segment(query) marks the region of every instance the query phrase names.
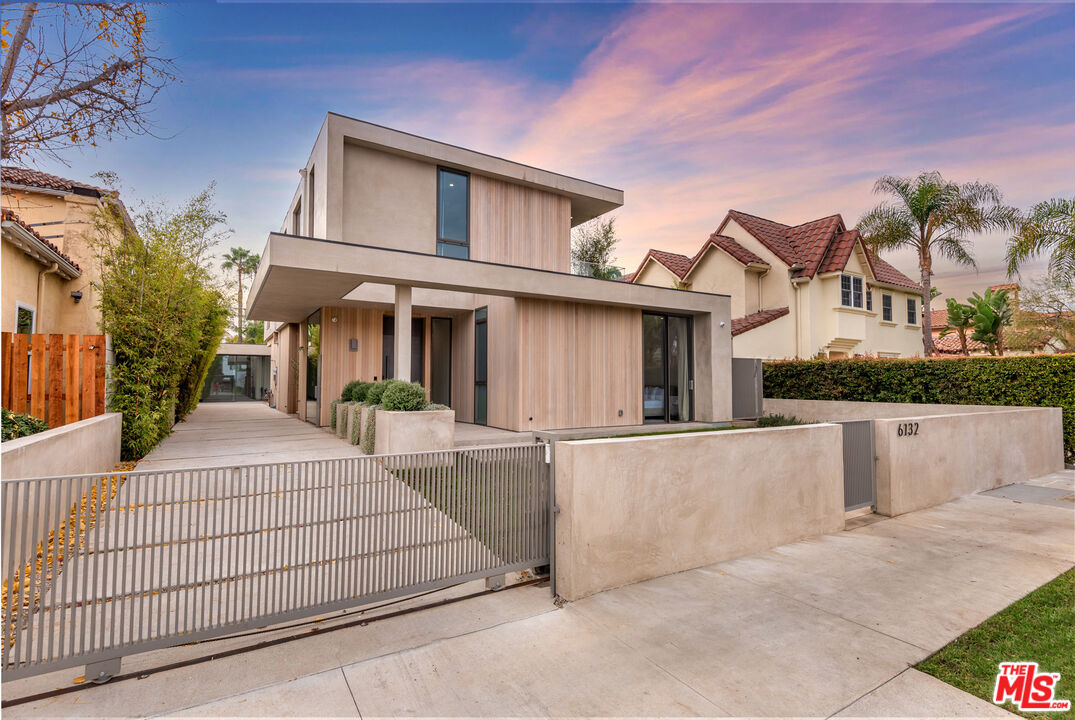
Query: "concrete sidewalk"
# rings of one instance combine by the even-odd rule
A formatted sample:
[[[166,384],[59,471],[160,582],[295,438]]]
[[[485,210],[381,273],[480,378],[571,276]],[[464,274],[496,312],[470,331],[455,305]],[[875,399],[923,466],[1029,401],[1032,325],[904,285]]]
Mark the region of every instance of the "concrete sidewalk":
[[[933,508],[780,547],[770,551],[609,591],[556,609],[544,587],[524,587],[240,655],[5,709],[10,718],[53,716],[518,716],[916,716],[1004,716],[1006,712],[909,668],[942,645],[1075,564],[1075,505],[1064,506],[1051,492],[1046,503],[979,494]],[[69,683],[72,671],[4,685],[5,699]],[[166,651],[125,661],[124,672],[212,650],[204,647]],[[1034,482],[1035,487],[1071,488],[1071,472]],[[1015,487],[1006,492],[1030,498],[1041,493]]]

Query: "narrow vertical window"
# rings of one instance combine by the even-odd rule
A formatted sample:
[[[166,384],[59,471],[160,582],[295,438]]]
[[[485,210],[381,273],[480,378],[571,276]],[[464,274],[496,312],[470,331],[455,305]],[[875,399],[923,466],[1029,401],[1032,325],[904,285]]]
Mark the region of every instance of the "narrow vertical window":
[[[853,307],[862,309],[863,305],[863,282],[861,277],[852,277],[852,303]]]
[[[882,320],[886,322],[893,322],[893,310],[892,295],[883,293],[882,296]]]
[[[465,259],[469,258],[469,177],[464,174],[441,168],[438,172],[438,184],[437,255]]]
[[[851,307],[851,297],[852,293],[851,286],[851,277],[846,275],[841,275],[841,305],[848,307]]]
[[[841,275],[841,305],[846,307],[863,308],[863,279],[857,276]]]
[[[866,303],[866,310],[873,312],[873,299],[872,290],[867,290],[865,295]]]
[[[907,323],[912,325],[917,324],[918,319],[917,314],[917,306],[915,298],[907,298]]]

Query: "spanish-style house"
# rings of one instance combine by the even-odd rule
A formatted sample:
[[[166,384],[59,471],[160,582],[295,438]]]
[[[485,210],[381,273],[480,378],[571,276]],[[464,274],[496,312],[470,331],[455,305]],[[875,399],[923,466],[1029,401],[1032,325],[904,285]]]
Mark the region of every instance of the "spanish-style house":
[[[1030,332],[1010,326],[1003,329],[1004,355],[1048,354],[1067,351],[1063,341],[1048,329],[1051,325],[1050,320],[1056,317],[1023,310],[1019,303],[1020,287],[1016,282],[989,286],[990,291],[1007,291],[1009,301],[1015,313],[1019,315],[1022,324],[1037,325],[1036,318],[1041,318],[1040,330]],[[949,355],[962,355],[963,347],[955,328],[949,327],[948,309],[931,310],[931,323],[934,346],[938,353]],[[989,349],[985,344],[972,338],[972,330],[966,330],[966,347],[968,355],[976,356],[990,355]]]
[[[271,354],[270,389],[277,409],[319,425],[328,425],[330,405],[348,381],[396,378],[421,382],[433,402],[451,406],[458,420],[515,431],[640,424],[646,422],[718,421],[731,419],[731,313],[727,295],[638,285],[571,274],[570,228],[623,205],[623,191],[331,113],[323,123],[279,232],[270,233],[249,297],[248,317],[264,321]]]
[[[633,283],[730,294],[734,356],[773,359],[864,356],[903,357],[922,355],[920,286],[869,250],[857,229],[848,229],[839,214],[791,226],[730,209],[718,228],[692,257],[651,248],[629,280]]]
[[[98,334],[100,319],[94,283],[99,277],[93,244],[98,233],[94,215],[104,207],[112,191],[30,169],[4,166],[2,170],[3,246],[2,330],[6,332],[31,333]]]

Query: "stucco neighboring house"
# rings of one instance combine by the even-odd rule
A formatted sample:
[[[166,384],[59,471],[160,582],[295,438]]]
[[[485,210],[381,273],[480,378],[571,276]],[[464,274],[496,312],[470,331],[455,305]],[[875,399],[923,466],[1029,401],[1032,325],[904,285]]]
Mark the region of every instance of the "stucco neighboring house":
[[[734,356],[773,359],[861,356],[902,357],[922,355],[920,288],[915,282],[870,251],[856,229],[848,229],[839,214],[791,226],[730,209],[718,228],[692,257],[651,248],[629,280],[633,283],[730,294],[731,302],[733,346]]]
[[[99,277],[93,244],[96,234],[94,213],[103,207],[111,191],[34,170],[4,166],[2,172],[3,239],[2,259],[2,331],[9,332],[99,334],[100,317],[94,283]]]
[[[331,113],[323,123],[279,232],[270,234],[249,294],[248,318],[265,321],[271,360],[270,385],[276,408],[320,425],[328,425],[329,405],[348,381],[391,377],[422,382],[433,401],[453,407],[457,420],[513,430],[636,425],[644,422],[715,421],[731,419],[731,321],[729,297],[706,292],[683,292],[571,274],[570,228],[623,205],[620,190]]]

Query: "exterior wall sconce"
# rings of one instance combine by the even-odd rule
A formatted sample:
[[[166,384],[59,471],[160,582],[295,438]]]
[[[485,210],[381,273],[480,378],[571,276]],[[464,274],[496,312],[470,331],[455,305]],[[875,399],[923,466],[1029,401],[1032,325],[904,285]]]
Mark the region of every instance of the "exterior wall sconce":
[[[78,304],[81,300],[83,296],[82,291],[77,290],[70,293],[70,294],[75,303]]]

